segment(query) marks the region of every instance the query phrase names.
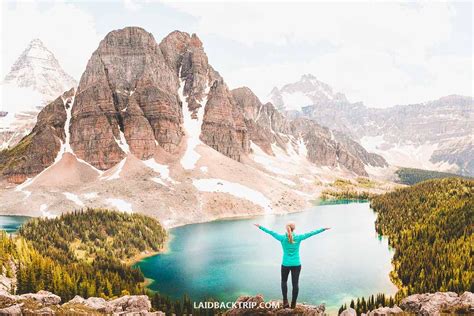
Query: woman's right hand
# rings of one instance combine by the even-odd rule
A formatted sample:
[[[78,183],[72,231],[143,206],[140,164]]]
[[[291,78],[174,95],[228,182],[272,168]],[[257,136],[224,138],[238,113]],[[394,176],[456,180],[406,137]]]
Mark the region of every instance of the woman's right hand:
[[[254,225],[258,228],[260,228],[260,225],[256,223]]]

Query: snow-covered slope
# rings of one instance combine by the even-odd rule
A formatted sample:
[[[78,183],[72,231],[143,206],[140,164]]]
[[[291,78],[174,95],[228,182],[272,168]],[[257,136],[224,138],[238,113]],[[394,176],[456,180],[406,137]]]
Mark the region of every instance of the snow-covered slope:
[[[39,39],[34,39],[29,44],[13,65],[10,71],[6,76],[0,86],[0,149],[7,148],[14,145],[33,128],[36,120],[36,116],[43,106],[56,98],[64,92],[77,85],[76,81],[62,69],[58,61],[52,52],[47,49]]]

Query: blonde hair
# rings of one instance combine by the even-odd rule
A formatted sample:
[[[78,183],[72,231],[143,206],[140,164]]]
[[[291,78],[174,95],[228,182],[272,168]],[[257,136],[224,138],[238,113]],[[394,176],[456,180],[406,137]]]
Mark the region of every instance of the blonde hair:
[[[286,224],[286,225],[287,236],[289,243],[294,243],[292,232],[295,230],[295,226],[296,226],[294,222],[290,222]]]

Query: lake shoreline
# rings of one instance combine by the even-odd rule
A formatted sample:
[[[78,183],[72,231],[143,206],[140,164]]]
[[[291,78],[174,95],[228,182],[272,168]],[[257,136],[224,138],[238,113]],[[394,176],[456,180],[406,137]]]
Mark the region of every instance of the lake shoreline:
[[[269,285],[279,280],[279,273],[275,274],[281,260],[278,246],[271,238],[268,245],[264,246],[267,239],[251,226],[252,218],[261,223],[262,215],[219,219],[198,224],[195,228],[190,225],[182,225],[178,231],[170,230],[170,238],[177,238],[173,245],[168,244],[171,240],[167,240],[168,248],[172,247],[173,251],[158,253],[168,255],[150,259],[146,258],[134,264],[141,269],[147,279],[146,288],[151,291],[157,291],[171,297],[180,297],[184,291],[195,300],[199,300],[201,293],[217,292],[215,298],[219,300],[234,300],[243,293],[255,294],[262,292],[265,296],[274,299],[279,298],[279,286]],[[305,290],[306,296],[302,301],[318,303],[326,302],[326,306],[332,310],[339,308],[337,289],[342,283],[352,298],[371,295],[377,292],[382,292],[392,296],[399,290],[390,278],[390,271],[393,271],[392,259],[393,253],[384,237],[383,243],[390,254],[380,249],[380,244],[374,240],[379,238],[372,233],[374,226],[374,215],[367,201],[351,201],[347,203],[343,203],[315,206],[322,207],[322,213],[308,209],[293,213],[288,219],[302,223],[298,228],[304,231],[312,229],[312,223],[318,223],[322,225],[331,224],[339,227],[338,234],[324,239],[313,245],[319,248],[314,257],[308,251],[304,255],[312,265],[305,265],[306,282],[309,288]],[[339,267],[347,265],[338,252],[329,259],[333,242],[338,248],[356,249],[355,238],[347,238],[346,226],[353,231],[355,237],[365,238],[364,243],[369,241],[375,258],[380,258],[379,263],[384,265],[383,272],[373,279],[371,271],[381,271],[376,263],[369,264],[372,268],[358,261],[353,262],[359,271],[366,274],[365,290],[360,290],[357,274],[334,273],[332,262],[340,262]],[[273,214],[269,218],[270,227],[277,229],[286,221],[285,214]],[[245,253],[256,254],[255,249],[274,249],[260,259],[253,255],[249,259]],[[186,276],[190,271],[199,276],[200,282],[193,283],[192,278]],[[190,261],[185,259],[187,251],[197,259]],[[227,264],[239,277],[229,276],[230,270],[226,269]],[[195,257],[197,249],[203,249],[203,257]],[[242,282],[242,276],[248,274],[252,275],[247,282]],[[229,287],[224,291],[219,288],[226,281]],[[234,229],[233,221],[238,222],[244,220]],[[258,279],[262,281],[254,285],[251,280]],[[311,284],[323,284],[315,289]],[[348,216],[354,220],[342,220]],[[324,275],[332,275],[331,280]],[[360,204],[352,206],[346,204]],[[173,275],[179,276],[176,280]]]

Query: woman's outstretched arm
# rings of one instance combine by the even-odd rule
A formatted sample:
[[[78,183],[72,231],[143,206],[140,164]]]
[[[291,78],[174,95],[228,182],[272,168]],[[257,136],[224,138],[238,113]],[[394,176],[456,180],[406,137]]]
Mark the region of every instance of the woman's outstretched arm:
[[[330,229],[331,228],[322,228],[304,234],[298,235],[298,237],[300,240],[304,240],[315,235]]]
[[[269,234],[276,239],[280,241],[284,238],[284,236],[266,228],[258,224],[253,224],[256,226],[261,230]]]

